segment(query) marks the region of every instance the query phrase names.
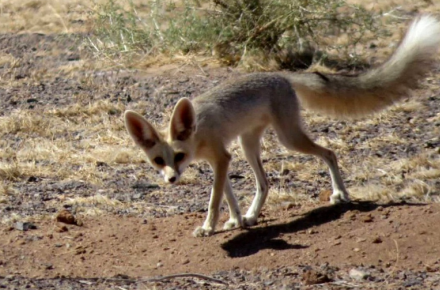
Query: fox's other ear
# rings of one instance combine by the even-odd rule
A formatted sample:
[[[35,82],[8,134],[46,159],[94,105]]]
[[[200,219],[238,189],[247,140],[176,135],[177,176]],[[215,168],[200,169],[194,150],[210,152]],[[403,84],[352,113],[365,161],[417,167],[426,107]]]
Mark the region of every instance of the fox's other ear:
[[[157,132],[154,128],[144,117],[133,111],[127,110],[124,115],[126,128],[131,137],[135,142],[138,145],[143,148],[148,149],[152,148],[159,140]]]
[[[174,140],[184,141],[190,137],[196,130],[196,118],[194,109],[191,102],[188,98],[181,98],[177,103],[174,109],[171,119],[170,128],[171,138]]]

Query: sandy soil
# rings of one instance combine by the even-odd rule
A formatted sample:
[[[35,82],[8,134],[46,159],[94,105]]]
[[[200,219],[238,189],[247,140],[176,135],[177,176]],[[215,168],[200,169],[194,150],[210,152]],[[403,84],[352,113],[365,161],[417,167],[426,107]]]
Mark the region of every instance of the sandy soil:
[[[268,282],[273,288],[290,287],[319,282],[318,277],[309,277],[311,271],[327,277],[329,285],[368,287],[379,289],[394,289],[412,284],[420,289],[438,289],[440,281],[439,269],[440,265],[439,231],[433,230],[439,218],[440,204],[390,204],[382,206],[370,203],[363,203],[340,206],[329,206],[322,203],[315,207],[293,207],[281,209],[277,212],[264,212],[259,226],[249,229],[220,232],[211,237],[197,239],[191,236],[192,229],[203,221],[203,213],[180,214],[169,218],[155,218],[143,219],[135,217],[111,216],[81,219],[82,225],[70,225],[47,219],[34,223],[36,229],[21,232],[12,227],[2,227],[0,273],[6,283],[17,283],[23,279],[37,284],[50,279],[53,283],[71,278],[96,286],[112,282],[164,286],[178,282],[156,281],[146,281],[146,277],[164,276],[182,273],[197,273],[212,276],[231,287],[246,286],[246,289],[258,289]],[[203,281],[207,288],[221,287],[219,282],[197,278],[178,278],[179,282],[187,288],[195,287],[195,280]],[[358,270],[365,278],[357,278],[353,270]],[[258,283],[251,283],[259,277]]]

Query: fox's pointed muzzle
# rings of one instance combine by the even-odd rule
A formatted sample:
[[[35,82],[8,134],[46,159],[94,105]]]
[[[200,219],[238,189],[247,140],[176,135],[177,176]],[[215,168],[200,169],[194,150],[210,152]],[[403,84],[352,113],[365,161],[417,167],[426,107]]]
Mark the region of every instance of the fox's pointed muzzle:
[[[161,172],[164,178],[164,179],[167,183],[174,184],[179,180],[180,174],[173,168],[169,166],[165,166]]]

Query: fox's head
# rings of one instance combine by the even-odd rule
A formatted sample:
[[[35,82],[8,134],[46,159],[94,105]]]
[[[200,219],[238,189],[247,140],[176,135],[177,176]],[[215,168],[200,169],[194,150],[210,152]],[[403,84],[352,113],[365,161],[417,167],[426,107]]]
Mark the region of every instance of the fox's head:
[[[156,130],[145,118],[133,111],[127,110],[125,113],[125,123],[127,131],[138,146],[146,153],[149,163],[155,168],[160,171],[166,182],[173,183],[178,181],[182,173],[194,157],[195,148],[194,144],[194,134],[196,130],[196,116],[191,102],[188,98],[183,98],[178,101],[175,107],[170,121],[169,128],[163,133]]]

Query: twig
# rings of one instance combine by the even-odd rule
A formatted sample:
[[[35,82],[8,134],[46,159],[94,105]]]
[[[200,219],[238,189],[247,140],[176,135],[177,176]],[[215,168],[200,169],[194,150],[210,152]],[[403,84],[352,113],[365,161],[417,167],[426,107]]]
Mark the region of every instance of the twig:
[[[100,51],[93,41],[89,38],[91,37],[87,37],[88,40],[93,47],[97,52],[101,52]]]
[[[360,285],[347,282],[348,281],[339,280],[341,281],[336,281],[328,283],[330,284],[340,286],[346,287],[349,288],[356,288],[360,287]]]
[[[396,261],[391,271],[391,273],[394,273],[395,269],[396,269],[397,265],[399,262],[400,253],[399,248],[398,242],[394,239],[392,240],[394,241],[396,248]]]
[[[65,30],[65,33],[69,33],[70,32],[65,23],[63,18],[56,10],[52,5],[49,5],[50,8],[54,13],[57,18],[59,18],[59,19]]]
[[[141,279],[141,281],[146,282],[156,282],[169,279],[187,277],[194,277],[214,282],[221,284],[228,285],[228,283],[219,279],[214,278],[209,276],[204,275],[195,273],[182,273],[180,274],[176,274],[163,276],[161,277],[153,278]]]
[[[220,0],[213,0],[214,4],[218,5],[227,10],[229,9],[229,6],[224,2]]]
[[[139,282],[157,282],[169,279],[177,278],[192,277],[198,278],[225,285],[228,285],[228,283],[219,279],[204,275],[195,273],[182,273],[178,274],[175,274],[158,277],[150,278],[146,278],[140,279],[120,277],[121,278],[109,278],[104,280],[109,281],[118,281]],[[92,281],[96,281],[100,278],[93,278]]]

